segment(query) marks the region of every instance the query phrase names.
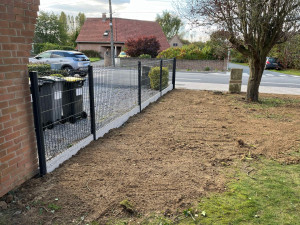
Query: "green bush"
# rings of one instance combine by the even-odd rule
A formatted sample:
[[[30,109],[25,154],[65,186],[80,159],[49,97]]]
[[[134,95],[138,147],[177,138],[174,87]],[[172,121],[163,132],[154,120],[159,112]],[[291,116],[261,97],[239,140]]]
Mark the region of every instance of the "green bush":
[[[231,62],[242,63],[248,63],[248,58],[242,55],[241,53],[234,49],[232,49],[231,52]]]
[[[152,89],[159,90],[160,86],[160,67],[152,67],[148,75],[150,79],[150,85]],[[162,70],[162,88],[163,88],[167,87],[168,83],[169,73],[169,71],[167,67],[163,67]]]
[[[203,60],[208,58],[208,57],[203,50],[202,52],[199,47],[193,44],[189,45],[185,45],[180,48],[179,47],[171,48],[165,50],[160,53],[157,57],[158,58],[169,58],[167,59],[174,58],[180,59],[195,60]]]
[[[28,71],[31,72],[35,71],[38,72],[38,76],[58,76],[60,77],[69,76],[68,72],[65,70],[51,70],[51,68],[50,64],[41,64],[35,63],[37,64],[28,64]]]
[[[87,57],[98,58],[100,57],[100,53],[96,51],[92,50],[81,50],[82,54],[83,52]]]
[[[45,51],[50,50],[74,50],[74,47],[70,46],[62,46],[58,44],[48,43],[49,42],[45,43],[35,43],[34,46],[34,53],[37,54],[38,54]]]
[[[147,54],[141,54],[138,58],[144,59],[151,58],[151,55]]]
[[[31,72],[35,71],[38,72],[38,75],[43,75],[48,74],[51,69],[51,68],[50,64],[28,64],[28,71]]]
[[[182,56],[180,56],[181,52],[181,48],[177,47],[173,48],[169,48],[159,53],[160,54],[156,57],[159,58],[165,58],[169,59],[177,57],[175,58],[179,59],[182,59]]]

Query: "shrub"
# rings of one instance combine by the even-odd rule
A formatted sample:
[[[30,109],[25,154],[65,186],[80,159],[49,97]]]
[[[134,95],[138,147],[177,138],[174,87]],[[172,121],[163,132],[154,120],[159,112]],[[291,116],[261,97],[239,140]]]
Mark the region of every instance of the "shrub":
[[[160,44],[158,40],[157,40],[155,36],[150,36],[146,37],[140,37],[136,39],[128,39],[126,42],[126,46],[125,46],[127,54],[132,57],[138,57],[143,54],[146,54],[151,55],[152,58],[155,58],[158,54],[158,52],[160,48]]]
[[[34,46],[34,53],[37,54],[38,54],[45,51],[50,50],[74,50],[74,47],[70,46],[62,46],[58,44],[50,43],[46,42],[48,43],[35,43]]]
[[[205,66],[204,71],[210,71],[210,67],[206,67]]]
[[[182,46],[181,48],[178,47],[174,48],[170,48],[163,51],[156,57],[158,58],[175,58],[180,59],[197,60],[206,59],[206,56],[203,51],[200,50],[199,47],[193,44],[189,45]]]
[[[232,62],[241,63],[248,63],[248,58],[242,55],[241,53],[234,49],[232,49],[231,52],[231,60]]]
[[[183,57],[179,57],[181,52],[181,48],[177,47],[173,48],[169,48],[159,53],[160,54],[156,57],[159,58],[165,58],[169,59],[173,58],[177,57],[175,58],[180,59]]]
[[[85,54],[87,57],[91,57],[96,58],[100,57],[100,53],[94,50],[81,50],[81,52]]]
[[[60,77],[69,76],[68,72],[65,70],[51,70],[51,65],[49,64],[41,64],[35,63],[37,64],[28,64],[28,71],[31,72],[35,71],[38,72],[38,76],[58,76]]]
[[[148,59],[146,58],[151,58],[151,55],[147,54],[143,54],[141,55],[137,58]]]
[[[31,72],[35,71],[38,72],[38,75],[42,75],[40,76],[47,74],[48,74],[51,69],[51,68],[50,64],[28,64],[28,71]]]
[[[148,75],[150,79],[150,85],[152,89],[159,90],[160,86],[160,67],[153,67],[150,71]],[[163,88],[167,87],[168,83],[169,73],[169,71],[167,67],[163,67],[162,70],[162,88]]]
[[[59,74],[55,73],[57,74],[52,74],[49,76],[58,77],[64,77],[64,75],[60,74]]]

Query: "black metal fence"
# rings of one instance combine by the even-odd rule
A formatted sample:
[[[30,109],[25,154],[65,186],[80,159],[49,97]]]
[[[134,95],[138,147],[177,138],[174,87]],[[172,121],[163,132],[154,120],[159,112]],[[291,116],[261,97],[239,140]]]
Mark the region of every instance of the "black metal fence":
[[[170,60],[158,60],[145,65],[138,62],[133,66],[104,68],[106,67],[89,66],[88,78],[72,77],[57,77],[57,72],[53,71],[48,74],[51,76],[38,77],[37,72],[30,72],[30,77],[33,107],[39,159],[40,175],[45,175],[47,172],[47,164],[53,161],[62,162],[83,147],[88,144],[91,140],[95,140],[110,129],[110,125],[116,121],[122,124],[127,117],[120,119],[124,115],[130,116],[140,111],[150,103],[154,101],[167,91],[175,88],[176,59]],[[86,142],[80,144],[84,139]],[[71,152],[68,156],[68,151]]]

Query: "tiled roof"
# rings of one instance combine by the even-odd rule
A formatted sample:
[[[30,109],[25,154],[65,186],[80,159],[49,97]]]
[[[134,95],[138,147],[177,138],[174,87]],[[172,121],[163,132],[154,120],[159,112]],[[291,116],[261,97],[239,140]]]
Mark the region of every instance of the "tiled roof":
[[[168,42],[160,26],[157,22],[136,20],[117,18],[113,18],[114,38],[115,43],[124,43],[130,38],[135,38],[143,36],[155,36],[158,40],[160,42],[161,48],[160,50],[164,50],[170,47]],[[110,32],[109,33],[108,37],[103,35],[106,30],[110,31],[109,23],[109,19],[105,19],[107,20],[103,22],[102,18],[87,18],[87,19],[82,27],[80,32],[76,41],[77,43],[84,42],[91,42],[89,43],[95,42],[99,43],[100,42],[105,42],[110,43]]]

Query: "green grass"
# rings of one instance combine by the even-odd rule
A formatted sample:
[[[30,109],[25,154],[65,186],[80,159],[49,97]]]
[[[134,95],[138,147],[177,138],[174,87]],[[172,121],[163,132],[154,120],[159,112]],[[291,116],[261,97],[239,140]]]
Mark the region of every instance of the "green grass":
[[[300,70],[296,69],[287,69],[285,70],[266,70],[264,71],[269,71],[281,73],[286,74],[300,76]],[[249,66],[249,64],[248,63],[244,63],[230,62],[232,63],[241,65],[245,66]]]
[[[90,62],[94,62],[99,61],[102,59],[98,57],[90,57],[89,60],[90,58]]]
[[[244,107],[257,109],[261,109],[274,107],[278,107],[290,105],[296,104],[300,102],[299,100],[295,99],[288,99],[276,98],[273,97],[269,98],[260,98],[258,103],[251,103],[253,102],[246,103],[245,101],[244,106]]]
[[[250,224],[291,224],[295,225],[300,224],[299,216],[300,208],[300,164],[290,165],[284,165],[268,159],[261,158],[256,161],[246,162],[241,162],[234,173],[231,176],[232,180],[227,186],[227,191],[220,194],[212,194],[208,197],[201,199],[198,205],[193,208],[185,210],[175,218],[167,218],[162,215],[155,215],[139,220],[139,224],[147,224],[151,225],[158,224],[166,225],[177,224],[183,225],[194,224]],[[128,224],[129,219],[124,219],[112,224]]]
[[[228,186],[228,191],[225,193],[211,196],[210,198],[204,199],[200,202],[198,208],[206,211],[207,216],[200,219],[201,224],[287,224],[300,224],[299,216],[300,206],[300,165],[282,165],[276,162],[264,159],[255,163],[251,166],[255,169],[255,173],[250,177],[244,172],[237,172],[235,176],[241,180],[232,182]]]
[[[249,66],[249,64],[247,63],[240,63],[236,62],[232,62],[230,63],[237,64],[245,66]]]
[[[288,69],[286,70],[271,70],[269,71],[277,72],[285,74],[293,75],[300,76],[300,70],[294,69]]]

